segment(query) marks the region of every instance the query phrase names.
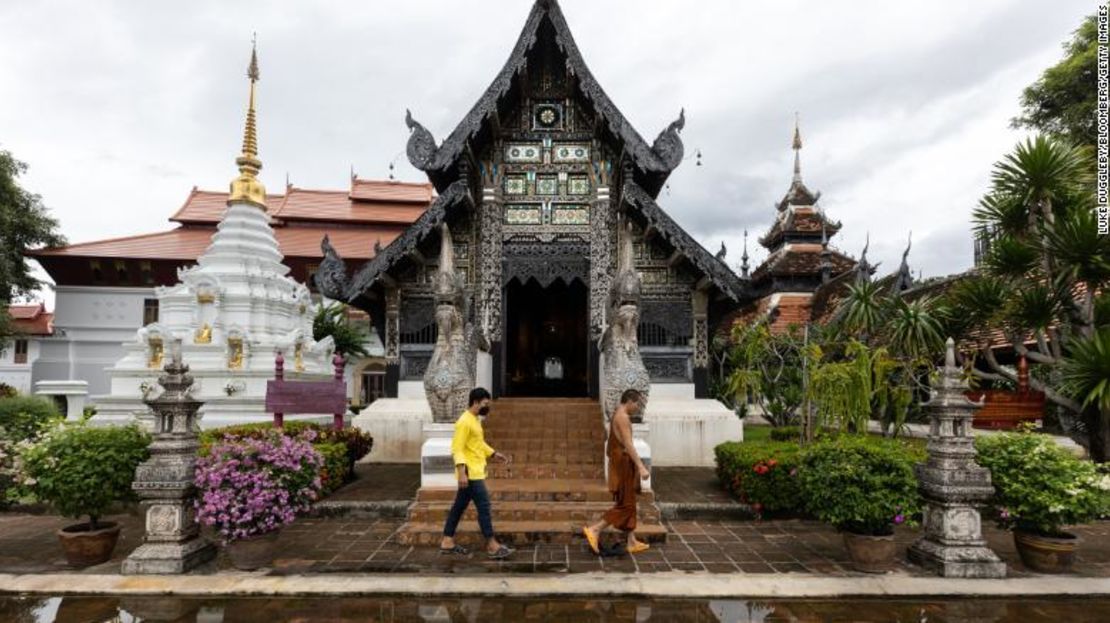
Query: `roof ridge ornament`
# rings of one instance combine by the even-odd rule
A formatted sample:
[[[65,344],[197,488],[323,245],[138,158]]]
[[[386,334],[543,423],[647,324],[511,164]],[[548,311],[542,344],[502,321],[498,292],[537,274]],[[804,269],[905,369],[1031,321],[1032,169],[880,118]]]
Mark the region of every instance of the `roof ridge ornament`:
[[[249,203],[263,209],[266,209],[266,194],[265,187],[257,177],[262,167],[262,163],[258,156],[258,151],[255,104],[256,86],[260,76],[258,65],[256,39],[252,35],[252,51],[247,73],[250,83],[248,106],[245,124],[241,154],[235,161],[239,168],[239,175],[230,184],[228,203],[238,202]]]
[[[410,131],[410,135],[406,150],[409,161],[413,166],[422,171],[427,171],[433,168],[433,163],[438,152],[438,148],[434,136],[427,128],[414,119],[410,110],[406,109],[405,122]]]
[[[800,133],[799,120],[799,113],[795,111],[795,124],[792,144],[792,148],[795,153],[794,158],[793,181],[799,183],[802,181],[800,169],[800,151],[803,145]]]
[[[677,119],[669,124],[657,137],[652,145],[652,149],[668,169],[672,170],[680,164],[684,158],[684,146],[679,133],[684,129],[685,121],[684,108],[682,108]]]

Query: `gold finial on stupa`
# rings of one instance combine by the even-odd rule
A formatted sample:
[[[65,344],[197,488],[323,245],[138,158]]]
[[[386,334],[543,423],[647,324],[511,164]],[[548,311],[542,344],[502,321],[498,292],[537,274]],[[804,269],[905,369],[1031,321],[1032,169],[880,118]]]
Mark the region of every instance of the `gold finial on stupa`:
[[[255,89],[259,76],[256,45],[252,38],[252,52],[247,74],[250,81],[249,99],[242,146],[242,153],[236,159],[240,174],[230,184],[229,202],[247,202],[265,209],[266,190],[257,176],[263,165],[258,157],[255,104]]]

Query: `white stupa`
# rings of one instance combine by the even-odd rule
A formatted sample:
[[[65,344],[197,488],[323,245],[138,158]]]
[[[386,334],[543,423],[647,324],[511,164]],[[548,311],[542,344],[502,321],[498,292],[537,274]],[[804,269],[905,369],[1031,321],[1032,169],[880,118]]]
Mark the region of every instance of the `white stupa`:
[[[125,356],[110,369],[111,395],[92,398],[98,410],[93,422],[107,424],[149,420],[149,412],[142,400],[147,393],[159,391],[155,380],[176,341],[180,339],[183,358],[196,382],[194,396],[204,401],[199,424],[204,428],[271,420],[264,407],[266,382],[274,376],[275,354],[280,351],[284,356],[286,380],[321,380],[333,377],[333,340],[329,337],[319,342],[313,340],[312,322],[314,311],[308,287],[290,278],[267,215],[265,188],[257,177],[263,163],[258,159],[255,114],[255,86],[259,76],[256,53],[253,49],[249,67],[250,91],[242,153],[236,160],[240,174],[231,182],[228,207],[209,246],[195,266],[179,270],[177,286],[156,288],[160,321],[138,330],[135,340],[125,345]],[[286,414],[287,419],[322,416],[331,414]]]

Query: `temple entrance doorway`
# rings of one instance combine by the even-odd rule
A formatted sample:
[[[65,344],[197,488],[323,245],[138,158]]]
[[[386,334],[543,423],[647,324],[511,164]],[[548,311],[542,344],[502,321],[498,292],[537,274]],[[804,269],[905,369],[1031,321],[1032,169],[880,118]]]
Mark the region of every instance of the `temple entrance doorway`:
[[[577,277],[568,284],[559,278],[544,288],[534,278],[522,283],[519,278],[514,278],[505,289],[506,313],[504,385],[507,396],[538,396],[583,397],[588,395],[588,288]]]

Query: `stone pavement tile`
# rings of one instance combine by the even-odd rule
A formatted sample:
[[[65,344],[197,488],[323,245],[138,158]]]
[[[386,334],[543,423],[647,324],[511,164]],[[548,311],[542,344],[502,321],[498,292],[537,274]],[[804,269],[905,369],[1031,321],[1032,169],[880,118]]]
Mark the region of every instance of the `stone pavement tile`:
[[[673,565],[677,563],[682,563],[697,562],[697,558],[695,554],[688,550],[668,550],[663,553],[666,560]]]
[[[722,562],[705,562],[705,567],[708,572],[713,573],[736,573],[740,570],[735,564]]]
[[[707,569],[701,563],[691,562],[682,562],[680,563],[672,563],[672,568],[676,571],[699,572],[703,572]]]
[[[782,573],[804,573],[808,572],[807,566],[794,562],[772,562],[771,566],[775,572]]]
[[[742,572],[756,574],[775,573],[775,569],[771,565],[764,563],[742,562],[736,564]]]
[[[718,552],[698,553],[696,554],[699,561],[706,564],[713,563],[726,563],[731,565],[733,561],[728,555],[723,552],[719,551]]]
[[[638,573],[650,573],[667,572],[672,570],[672,568],[667,562],[643,562],[636,560]]]

